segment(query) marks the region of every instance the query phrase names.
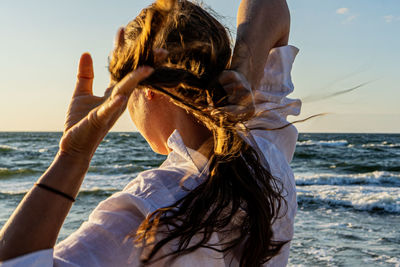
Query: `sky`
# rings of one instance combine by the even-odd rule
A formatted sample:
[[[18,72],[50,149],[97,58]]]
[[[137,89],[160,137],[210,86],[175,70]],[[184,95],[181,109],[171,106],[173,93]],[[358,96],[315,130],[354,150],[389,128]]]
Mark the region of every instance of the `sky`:
[[[290,117],[291,121],[322,113],[327,114],[296,125],[300,132],[345,132],[400,133],[400,87],[397,79],[400,75],[400,0],[288,0],[291,16],[291,31],[290,44],[299,48],[300,52],[293,66],[292,77],[296,88],[291,97],[303,99],[302,114],[298,117]],[[0,116],[0,131],[62,131],[66,112],[76,80],[77,64],[81,53],[88,51],[93,56],[95,72],[94,93],[101,96],[108,84],[107,58],[112,48],[115,34],[119,27],[125,25],[152,1],[142,0],[119,1],[97,0],[71,0],[67,1],[51,0],[8,0],[0,2],[0,91],[1,95]],[[206,0],[202,1],[224,17],[222,21],[234,32],[239,0]],[[136,131],[126,111],[112,131]],[[363,86],[346,94],[331,97],[331,95],[364,84]]]

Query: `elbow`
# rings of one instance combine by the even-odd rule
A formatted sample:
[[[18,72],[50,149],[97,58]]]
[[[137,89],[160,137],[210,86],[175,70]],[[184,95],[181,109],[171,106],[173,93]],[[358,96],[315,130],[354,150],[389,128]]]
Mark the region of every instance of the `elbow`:
[[[289,8],[286,0],[276,0],[276,2],[277,8],[276,8],[278,16],[277,20],[281,26],[281,29],[284,34],[288,34],[290,30],[290,26],[291,18]]]
[[[276,30],[277,38],[276,46],[280,46],[288,43],[289,38],[291,22],[291,18],[289,8],[286,0],[270,0],[264,2],[274,2],[273,7],[275,16],[273,18]]]

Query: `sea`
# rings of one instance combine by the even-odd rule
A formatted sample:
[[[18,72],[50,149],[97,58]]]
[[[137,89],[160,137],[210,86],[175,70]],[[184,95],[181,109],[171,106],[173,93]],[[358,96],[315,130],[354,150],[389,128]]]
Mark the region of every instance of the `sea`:
[[[291,165],[295,175],[298,198],[298,210],[295,222],[295,234],[291,244],[289,266],[400,266],[400,134],[337,134],[301,133],[299,137],[294,157]],[[59,236],[60,241],[77,229],[98,203],[114,193],[120,190],[140,172],[160,165],[166,157],[154,153],[139,133],[112,132],[108,134],[96,152],[78,197],[65,221]],[[0,132],[0,227],[3,226],[24,195],[50,164],[57,151],[61,133],[53,132]]]

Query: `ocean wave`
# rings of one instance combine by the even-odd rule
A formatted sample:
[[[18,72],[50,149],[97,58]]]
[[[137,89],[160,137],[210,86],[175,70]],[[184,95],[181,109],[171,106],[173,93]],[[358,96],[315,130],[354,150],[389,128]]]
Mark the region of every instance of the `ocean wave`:
[[[109,166],[106,165],[104,166],[98,166],[100,165],[94,166],[90,166],[88,171],[89,173],[104,174],[108,175],[121,174],[135,174],[137,173],[145,170],[151,168],[150,166],[144,166],[140,164],[135,165],[133,164],[125,164],[123,165],[117,164]]]
[[[299,141],[297,142],[297,146],[324,146],[335,147],[339,147],[348,146],[349,144],[347,140],[323,140],[319,141],[311,140],[307,140],[305,141]]]
[[[0,200],[10,199],[21,198],[29,191],[0,191]]]
[[[112,168],[116,169],[127,168],[137,167],[135,166],[131,163],[128,164],[122,164],[124,165],[117,164],[113,165]]]
[[[0,168],[0,179],[5,179],[10,178],[17,175],[26,175],[35,174],[39,172],[37,170],[29,169],[22,168],[16,169]]]
[[[38,149],[37,152],[42,153],[51,152],[55,152],[59,149],[59,145],[58,144],[56,145],[52,145],[43,147]]]
[[[93,188],[83,189],[79,191],[78,198],[80,197],[91,196],[109,196],[116,192],[120,191],[119,189],[115,188],[101,188],[95,187]],[[0,191],[0,199],[3,199],[11,197],[21,197],[25,195],[28,191],[29,190],[20,190],[18,191]]]
[[[396,143],[389,143],[386,141],[384,141],[380,143],[373,143],[363,144],[362,147],[365,148],[400,148],[400,144]]]
[[[48,146],[39,148],[35,145],[34,145],[30,147],[16,147],[5,145],[0,145],[0,153],[4,153],[13,152],[22,153],[26,155],[27,154],[40,154],[50,152],[55,152],[57,149],[58,151],[58,145],[52,145]]]
[[[330,208],[344,208],[353,209],[358,211],[381,212],[393,213],[400,214],[400,206],[390,203],[385,203],[381,201],[377,201],[372,203],[360,204],[354,204],[350,201],[346,200],[328,199],[322,199],[317,197],[313,197],[307,196],[308,197],[298,196],[298,202],[299,206],[307,207],[311,205],[316,205],[320,206],[322,205],[327,206]]]
[[[78,197],[83,196],[109,196],[116,192],[120,191],[119,189],[115,188],[103,188],[93,187],[95,188],[84,189],[80,190],[78,196]]]
[[[8,152],[18,150],[18,148],[6,145],[0,145],[0,152]]]
[[[352,188],[347,187],[346,189],[339,187],[331,186],[325,187],[317,186],[313,186],[306,189],[298,189],[297,201],[300,207],[322,207],[351,209],[357,211],[382,212],[400,214],[400,190],[387,190],[387,188],[381,188],[367,189],[362,187]]]
[[[374,171],[374,172],[354,174],[337,174],[325,173],[321,174],[301,175],[296,175],[295,177],[296,185],[300,186],[313,185],[372,185],[387,186],[400,187],[400,174],[383,171]]]
[[[148,157],[145,155],[141,155],[137,154],[135,159],[118,162],[114,162],[114,164],[107,162],[103,160],[93,163],[89,168],[88,172],[93,173],[110,175],[129,174],[136,174],[142,171],[157,167],[163,162],[163,159],[156,159],[153,157]]]
[[[357,158],[353,155],[351,156],[355,159],[345,159],[348,158],[345,154],[334,153],[337,155],[317,155],[317,153],[312,153],[296,152],[294,156],[294,161],[292,165],[295,172],[301,170],[313,170],[315,171],[324,169],[324,171],[329,171],[326,169],[335,169],[337,173],[351,173],[354,175],[376,172],[399,173],[400,171],[400,163],[395,156],[390,157],[385,155],[381,155],[373,157],[369,155],[361,155]],[[317,176],[321,174],[316,174]],[[303,161],[307,160],[307,162]]]

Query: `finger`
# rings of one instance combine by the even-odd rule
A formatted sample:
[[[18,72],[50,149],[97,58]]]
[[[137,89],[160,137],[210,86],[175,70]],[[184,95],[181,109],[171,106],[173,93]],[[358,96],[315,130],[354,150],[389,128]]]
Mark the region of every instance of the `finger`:
[[[96,110],[97,124],[102,125],[108,125],[110,128],[122,113],[125,110],[127,101],[127,97],[123,95],[118,95],[111,99],[110,99],[104,103]]]
[[[123,95],[127,97],[127,99],[135,88],[136,88],[140,81],[141,81],[148,77],[154,70],[153,68],[146,66],[142,66],[127,75],[115,86],[111,95],[111,98],[113,98],[117,95]]]
[[[110,78],[108,86],[104,93],[105,96],[106,94],[108,98],[109,95],[110,97],[109,90],[113,91],[112,90],[115,86],[117,83],[118,82],[114,80],[110,74]]]
[[[91,95],[93,94],[92,90],[94,74],[93,69],[93,62],[90,54],[88,53],[84,53],[81,57],[79,63],[77,78],[77,82],[75,90],[73,95],[75,96],[84,95]]]
[[[104,97],[107,98],[111,95],[112,91],[113,91],[114,85],[109,87],[105,90],[104,95]]]
[[[117,81],[113,80],[111,76],[110,78],[110,82],[109,80],[108,88],[107,89],[111,87],[114,87],[117,83]]]

